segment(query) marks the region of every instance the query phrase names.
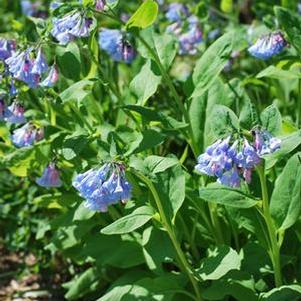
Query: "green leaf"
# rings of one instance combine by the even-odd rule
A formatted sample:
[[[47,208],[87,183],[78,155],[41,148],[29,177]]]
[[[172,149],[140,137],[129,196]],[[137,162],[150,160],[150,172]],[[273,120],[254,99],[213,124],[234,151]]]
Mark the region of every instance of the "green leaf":
[[[212,285],[208,288],[204,289],[202,295],[204,299],[209,300],[214,300],[218,301],[223,300],[227,296],[232,296],[238,301],[258,301],[258,298],[256,294],[254,281],[252,277],[248,274],[244,272],[233,270],[235,271],[231,271],[221,279],[217,280],[218,281],[213,281]]]
[[[140,72],[134,77],[130,84],[130,90],[136,95],[137,99],[137,104],[142,105],[144,106],[149,98],[156,93],[157,89],[161,82],[161,76],[154,64],[151,60],[148,60],[145,65],[141,68]]]
[[[68,300],[78,300],[78,298],[81,298],[87,294],[92,292],[96,290],[99,284],[100,278],[100,274],[96,268],[91,267],[84,272],[79,276],[74,279],[70,282],[62,286],[66,287],[68,286],[68,290],[64,297]]]
[[[81,67],[81,61],[80,52],[79,48],[75,42],[70,42],[72,43],[68,43],[67,47],[57,47],[57,61],[59,68],[60,73],[65,77],[77,81],[80,79]]]
[[[142,120],[146,122],[157,121],[161,122],[165,129],[179,129],[187,127],[187,124],[183,122],[179,121],[178,121],[172,117],[168,116],[163,113],[153,109],[136,105],[128,105],[124,107],[125,110],[129,110],[137,113],[141,115],[142,116]]]
[[[191,97],[195,97],[203,95],[211,86],[215,82],[218,77],[220,73],[224,68],[228,61],[233,50],[241,50],[247,46],[243,32],[239,30],[234,30],[225,34],[214,42],[205,52],[199,60],[198,60],[193,73],[193,82],[195,86],[195,89]]]
[[[164,172],[156,174],[157,181],[155,185],[163,204],[164,210],[169,219],[174,222],[174,220],[178,211],[182,205],[184,201],[185,197],[185,175],[180,165],[177,165],[165,170]]]
[[[87,136],[83,135],[75,134],[73,135],[67,136],[64,140],[62,148],[62,154],[66,160],[71,160],[78,156],[82,151],[88,142],[88,140]]]
[[[301,211],[301,151],[292,156],[288,161],[282,172],[278,177],[276,181],[274,190],[272,194],[270,206],[271,214],[275,221],[278,228],[284,230],[292,226],[298,219],[300,215]]]
[[[135,153],[138,153],[154,147],[162,143],[165,139],[165,135],[155,130],[149,129],[142,132],[142,139],[139,143],[139,144],[135,150]]]
[[[276,16],[280,26],[285,30],[288,36],[290,42],[296,49],[300,54],[301,52],[301,17],[291,11],[282,7],[277,6],[274,8],[275,14]]]
[[[225,275],[231,270],[239,270],[241,265],[241,261],[240,257],[236,251],[232,249],[228,246],[224,245],[225,246],[218,246],[213,250],[209,250],[209,256],[201,261],[201,265],[199,269],[196,270],[198,274],[204,281],[209,280],[215,280],[219,279]]]
[[[89,80],[82,80],[80,81],[75,83],[61,93],[60,94],[60,98],[62,99],[63,103],[70,101],[75,101],[80,102],[84,100],[85,98],[91,94],[92,87],[94,83],[93,81]]]
[[[146,206],[142,206],[133,211],[132,213],[117,220],[111,224],[107,226],[101,230],[101,233],[108,235],[117,234],[122,234],[129,233],[139,228],[145,224],[150,220],[152,219],[154,213],[152,209],[150,207]]]
[[[256,77],[259,78],[267,77],[270,78],[282,80],[285,78],[286,79],[297,79],[301,78],[301,77],[300,73],[292,70],[284,70],[275,66],[269,66],[258,74],[257,75]]]
[[[127,28],[136,27],[140,28],[144,28],[148,27],[153,24],[157,17],[158,11],[158,3],[152,0],[145,0],[140,6],[132,16],[129,20],[126,25]]]
[[[273,135],[276,136],[281,132],[282,122],[282,118],[280,113],[276,105],[273,104],[269,106],[261,113],[260,117],[262,124],[263,127],[267,130]]]
[[[200,188],[199,195],[200,193],[200,197],[206,201],[221,204],[227,206],[242,208],[248,208],[252,207],[256,205],[258,201],[251,196],[247,194],[240,190],[234,189],[214,183],[209,185],[206,187]]]
[[[286,285],[276,288],[275,288],[270,291],[266,293],[261,294],[259,300],[262,301],[296,301],[300,300],[301,296],[301,286],[296,284],[291,284],[293,285]]]
[[[153,34],[154,46],[160,60],[165,69],[168,69],[172,63],[175,57],[177,52],[176,41],[173,36],[167,33],[158,34],[154,33]]]
[[[239,128],[239,121],[237,117],[233,111],[227,107],[223,105],[215,105],[210,115],[210,129],[213,135],[217,138],[223,137],[224,136],[233,132],[233,130],[238,130]]]
[[[153,156],[149,156],[144,160],[144,164],[146,168],[149,172],[154,174],[158,173],[163,172],[168,169],[180,163],[176,157],[164,157],[152,155]]]

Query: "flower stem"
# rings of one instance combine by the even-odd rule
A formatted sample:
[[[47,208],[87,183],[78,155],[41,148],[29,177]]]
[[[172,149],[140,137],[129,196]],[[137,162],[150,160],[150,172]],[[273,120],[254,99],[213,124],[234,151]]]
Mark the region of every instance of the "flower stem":
[[[139,172],[135,171],[135,175],[141,179],[148,187],[152,194],[159,212],[162,222],[162,224],[166,230],[171,240],[175,250],[178,258],[178,262],[181,269],[184,273],[186,273],[193,287],[196,296],[195,300],[199,301],[203,300],[201,296],[200,289],[196,279],[194,278],[192,270],[181,248],[180,244],[177,239],[176,235],[171,225],[171,224],[166,215],[159,195],[156,189],[151,180]]]
[[[269,206],[269,198],[268,194],[266,178],[264,168],[264,163],[258,167],[257,170],[260,180],[261,185],[262,197],[263,206],[262,208],[269,236],[270,250],[269,254],[273,265],[274,273],[274,277],[276,288],[282,285],[281,267],[280,260],[280,247],[278,243],[276,229],[270,213]]]

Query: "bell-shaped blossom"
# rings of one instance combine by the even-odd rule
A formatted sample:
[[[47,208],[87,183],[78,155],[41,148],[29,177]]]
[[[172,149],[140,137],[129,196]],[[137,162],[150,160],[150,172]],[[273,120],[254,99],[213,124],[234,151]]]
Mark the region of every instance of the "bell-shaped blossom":
[[[18,94],[18,91],[15,85],[14,80],[11,80],[10,85],[10,93],[9,91],[10,96],[14,96]]]
[[[36,14],[36,9],[34,3],[33,3],[29,0],[21,0],[21,9],[23,14],[27,16],[34,16],[35,12]]]
[[[234,168],[222,174],[222,176],[218,178],[217,182],[223,185],[230,187],[236,188],[240,187],[241,183],[241,179],[238,172],[237,168],[234,167]]]
[[[265,60],[269,58],[282,52],[287,45],[287,42],[281,32],[276,32],[263,36],[256,41],[255,44],[248,48],[249,53],[253,56],[257,58]]]
[[[0,60],[4,61],[10,57],[12,56],[12,55],[16,49],[16,45],[15,41],[3,39],[4,38],[0,38]]]
[[[30,54],[31,49],[24,51],[15,53],[14,55],[9,58],[5,60],[5,62],[8,66],[9,70],[13,77],[26,83],[29,87],[33,88],[37,86],[39,82],[39,75],[32,72],[33,65],[34,61],[35,60],[31,59]]]
[[[187,32],[185,32],[179,36],[179,46],[180,44],[179,53],[181,55],[186,55],[184,54],[195,55],[197,52],[197,46],[203,41],[202,34],[202,33],[198,25],[199,24],[190,24]]]
[[[47,188],[56,187],[60,187],[62,184],[62,182],[60,178],[60,173],[59,171],[54,163],[50,163],[44,170],[42,176],[39,178],[37,178],[36,183],[40,186]]]
[[[75,38],[88,37],[92,28],[93,20],[82,15],[80,12],[73,11],[61,18],[53,18],[53,28],[50,33],[58,40],[61,45],[66,45]]]
[[[49,7],[51,11],[55,10],[56,9],[62,5],[63,3],[59,0],[57,1],[53,1],[51,2]]]
[[[39,48],[37,54],[36,59],[34,60],[31,72],[35,74],[41,75],[49,69],[47,68],[49,68],[45,58],[42,52],[41,48]]]
[[[79,192],[82,197],[86,199],[86,207],[94,211],[106,212],[109,205],[118,203],[119,202],[126,202],[131,196],[131,192],[132,188],[126,179],[125,174],[125,168],[123,164],[114,162],[105,164],[100,169],[94,168],[82,174],[77,175],[73,181],[73,185]]]
[[[114,61],[119,61],[117,62],[123,61],[126,63],[131,63],[135,57],[136,54],[134,49],[127,39],[126,39],[125,35],[122,31],[113,29],[102,29],[99,34],[99,44],[101,49],[102,49],[110,55]]]
[[[5,120],[10,123],[17,124],[22,124],[26,122],[26,119],[24,115],[25,110],[24,109],[23,105],[15,101],[5,110]]]
[[[171,3],[168,7],[168,9],[166,13],[166,18],[171,22],[177,22],[182,20],[188,17],[190,14],[188,7],[186,5],[178,3]]]
[[[59,77],[58,69],[57,69],[56,65],[53,65],[50,69],[50,70],[47,76],[40,84],[43,87],[50,87],[54,86],[54,84],[58,81]]]
[[[35,141],[40,141],[43,137],[43,129],[38,129],[32,124],[28,123],[23,126],[22,127],[15,130],[12,135],[11,138],[12,141],[15,146],[20,148],[33,145]]]
[[[272,136],[268,131],[261,129],[256,129],[255,132],[255,137],[254,146],[257,152],[260,156],[273,153],[278,150],[281,146],[281,140],[278,138]]]

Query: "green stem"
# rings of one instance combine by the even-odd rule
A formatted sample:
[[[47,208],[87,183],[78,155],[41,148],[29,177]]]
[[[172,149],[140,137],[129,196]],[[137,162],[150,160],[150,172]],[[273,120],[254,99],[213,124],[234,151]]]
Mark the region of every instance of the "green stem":
[[[152,194],[159,212],[162,222],[162,224],[166,230],[171,240],[178,257],[178,262],[181,269],[184,273],[186,273],[194,289],[197,301],[202,301],[200,290],[197,282],[193,275],[192,269],[189,264],[184,254],[178,241],[175,233],[166,215],[159,195],[156,189],[151,180],[142,174],[135,171],[135,175],[141,179],[149,188]]]
[[[298,86],[298,92],[297,105],[298,103],[297,107],[297,111],[296,126],[299,127],[301,116],[301,79],[299,79]]]
[[[280,247],[277,240],[277,233],[270,213],[269,206],[269,198],[265,173],[264,168],[264,163],[257,168],[257,171],[260,179],[262,195],[263,208],[262,209],[268,231],[270,246],[270,252],[269,252],[273,266],[275,283],[276,287],[282,286],[281,266],[280,261]]]
[[[144,38],[139,35],[138,34],[138,38],[141,42],[147,49],[149,52],[153,57],[159,68],[165,82],[169,88],[173,97],[174,98],[176,102],[178,107],[182,113],[184,117],[185,122],[188,124],[188,130],[189,138],[187,142],[189,143],[193,152],[195,157],[197,157],[200,151],[200,150],[195,140],[195,139],[191,125],[190,120],[189,114],[182,101],[172,82],[172,81],[161,62],[159,57],[157,53],[152,48],[145,40]]]
[[[218,210],[218,205],[214,203],[208,202],[208,205],[210,213],[211,221],[213,226],[215,237],[216,243],[220,245],[224,244],[224,241],[220,223],[217,210]]]

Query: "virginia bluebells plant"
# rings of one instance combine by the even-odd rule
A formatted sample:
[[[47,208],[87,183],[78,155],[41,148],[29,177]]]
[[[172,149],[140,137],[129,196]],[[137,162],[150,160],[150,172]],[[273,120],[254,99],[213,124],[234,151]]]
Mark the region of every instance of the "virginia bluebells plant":
[[[83,13],[76,11],[72,11],[67,14],[61,18],[53,18],[53,28],[51,34],[58,40],[60,45],[65,45],[76,38],[84,37],[88,37],[92,29],[93,19],[91,18],[87,18]]]
[[[280,148],[281,141],[273,136],[265,130],[255,130],[255,140],[253,145],[245,138],[236,139],[232,142],[232,137],[230,136],[224,139],[220,139],[208,147],[205,152],[198,157],[198,163],[194,168],[199,172],[211,176],[217,177],[217,182],[230,187],[240,187],[242,179],[243,180],[250,184],[252,171],[255,167],[261,163],[261,156],[264,154],[271,153]]]
[[[47,76],[40,84],[43,87],[51,87],[58,81],[59,77],[59,74],[56,65],[53,65],[50,69],[50,70]]]
[[[22,127],[15,130],[12,135],[11,138],[12,141],[15,146],[20,148],[33,145],[35,141],[38,141],[42,139],[44,135],[43,129],[41,128],[36,128],[33,124],[29,123],[28,123],[23,126]]]
[[[24,115],[24,110],[25,112],[23,105],[22,105],[16,101],[14,101],[6,110],[5,108],[4,116],[4,120],[10,123],[15,124],[22,124],[26,122],[26,119]]]
[[[202,34],[197,17],[191,14],[187,6],[182,4],[174,3],[169,5],[166,15],[167,19],[172,22],[167,28],[167,32],[171,33],[177,37],[179,41],[179,54],[182,55],[188,54],[193,55],[197,53],[197,49],[199,45],[202,41]]]
[[[105,29],[105,28],[100,31],[99,36],[99,44],[101,49],[102,49],[110,55],[114,61],[129,63],[131,63],[135,57],[135,51],[134,49],[128,40],[126,34],[119,30],[111,29]]]
[[[73,181],[73,185],[79,192],[82,197],[86,199],[86,207],[94,211],[106,212],[109,205],[118,203],[119,201],[124,202],[131,198],[131,193],[132,187],[126,179],[125,176],[125,166],[121,163],[114,162],[105,164],[100,168],[94,168],[89,170],[84,173],[77,175]]]
[[[57,169],[55,163],[52,162],[45,168],[41,177],[39,178],[37,178],[36,183],[40,186],[47,188],[55,187],[59,187],[62,185],[62,181],[60,179],[60,173]]]
[[[287,42],[281,32],[276,32],[263,36],[257,40],[255,44],[248,48],[249,53],[253,56],[257,58],[265,60],[270,58],[273,56],[278,54],[282,52],[287,45]]]

